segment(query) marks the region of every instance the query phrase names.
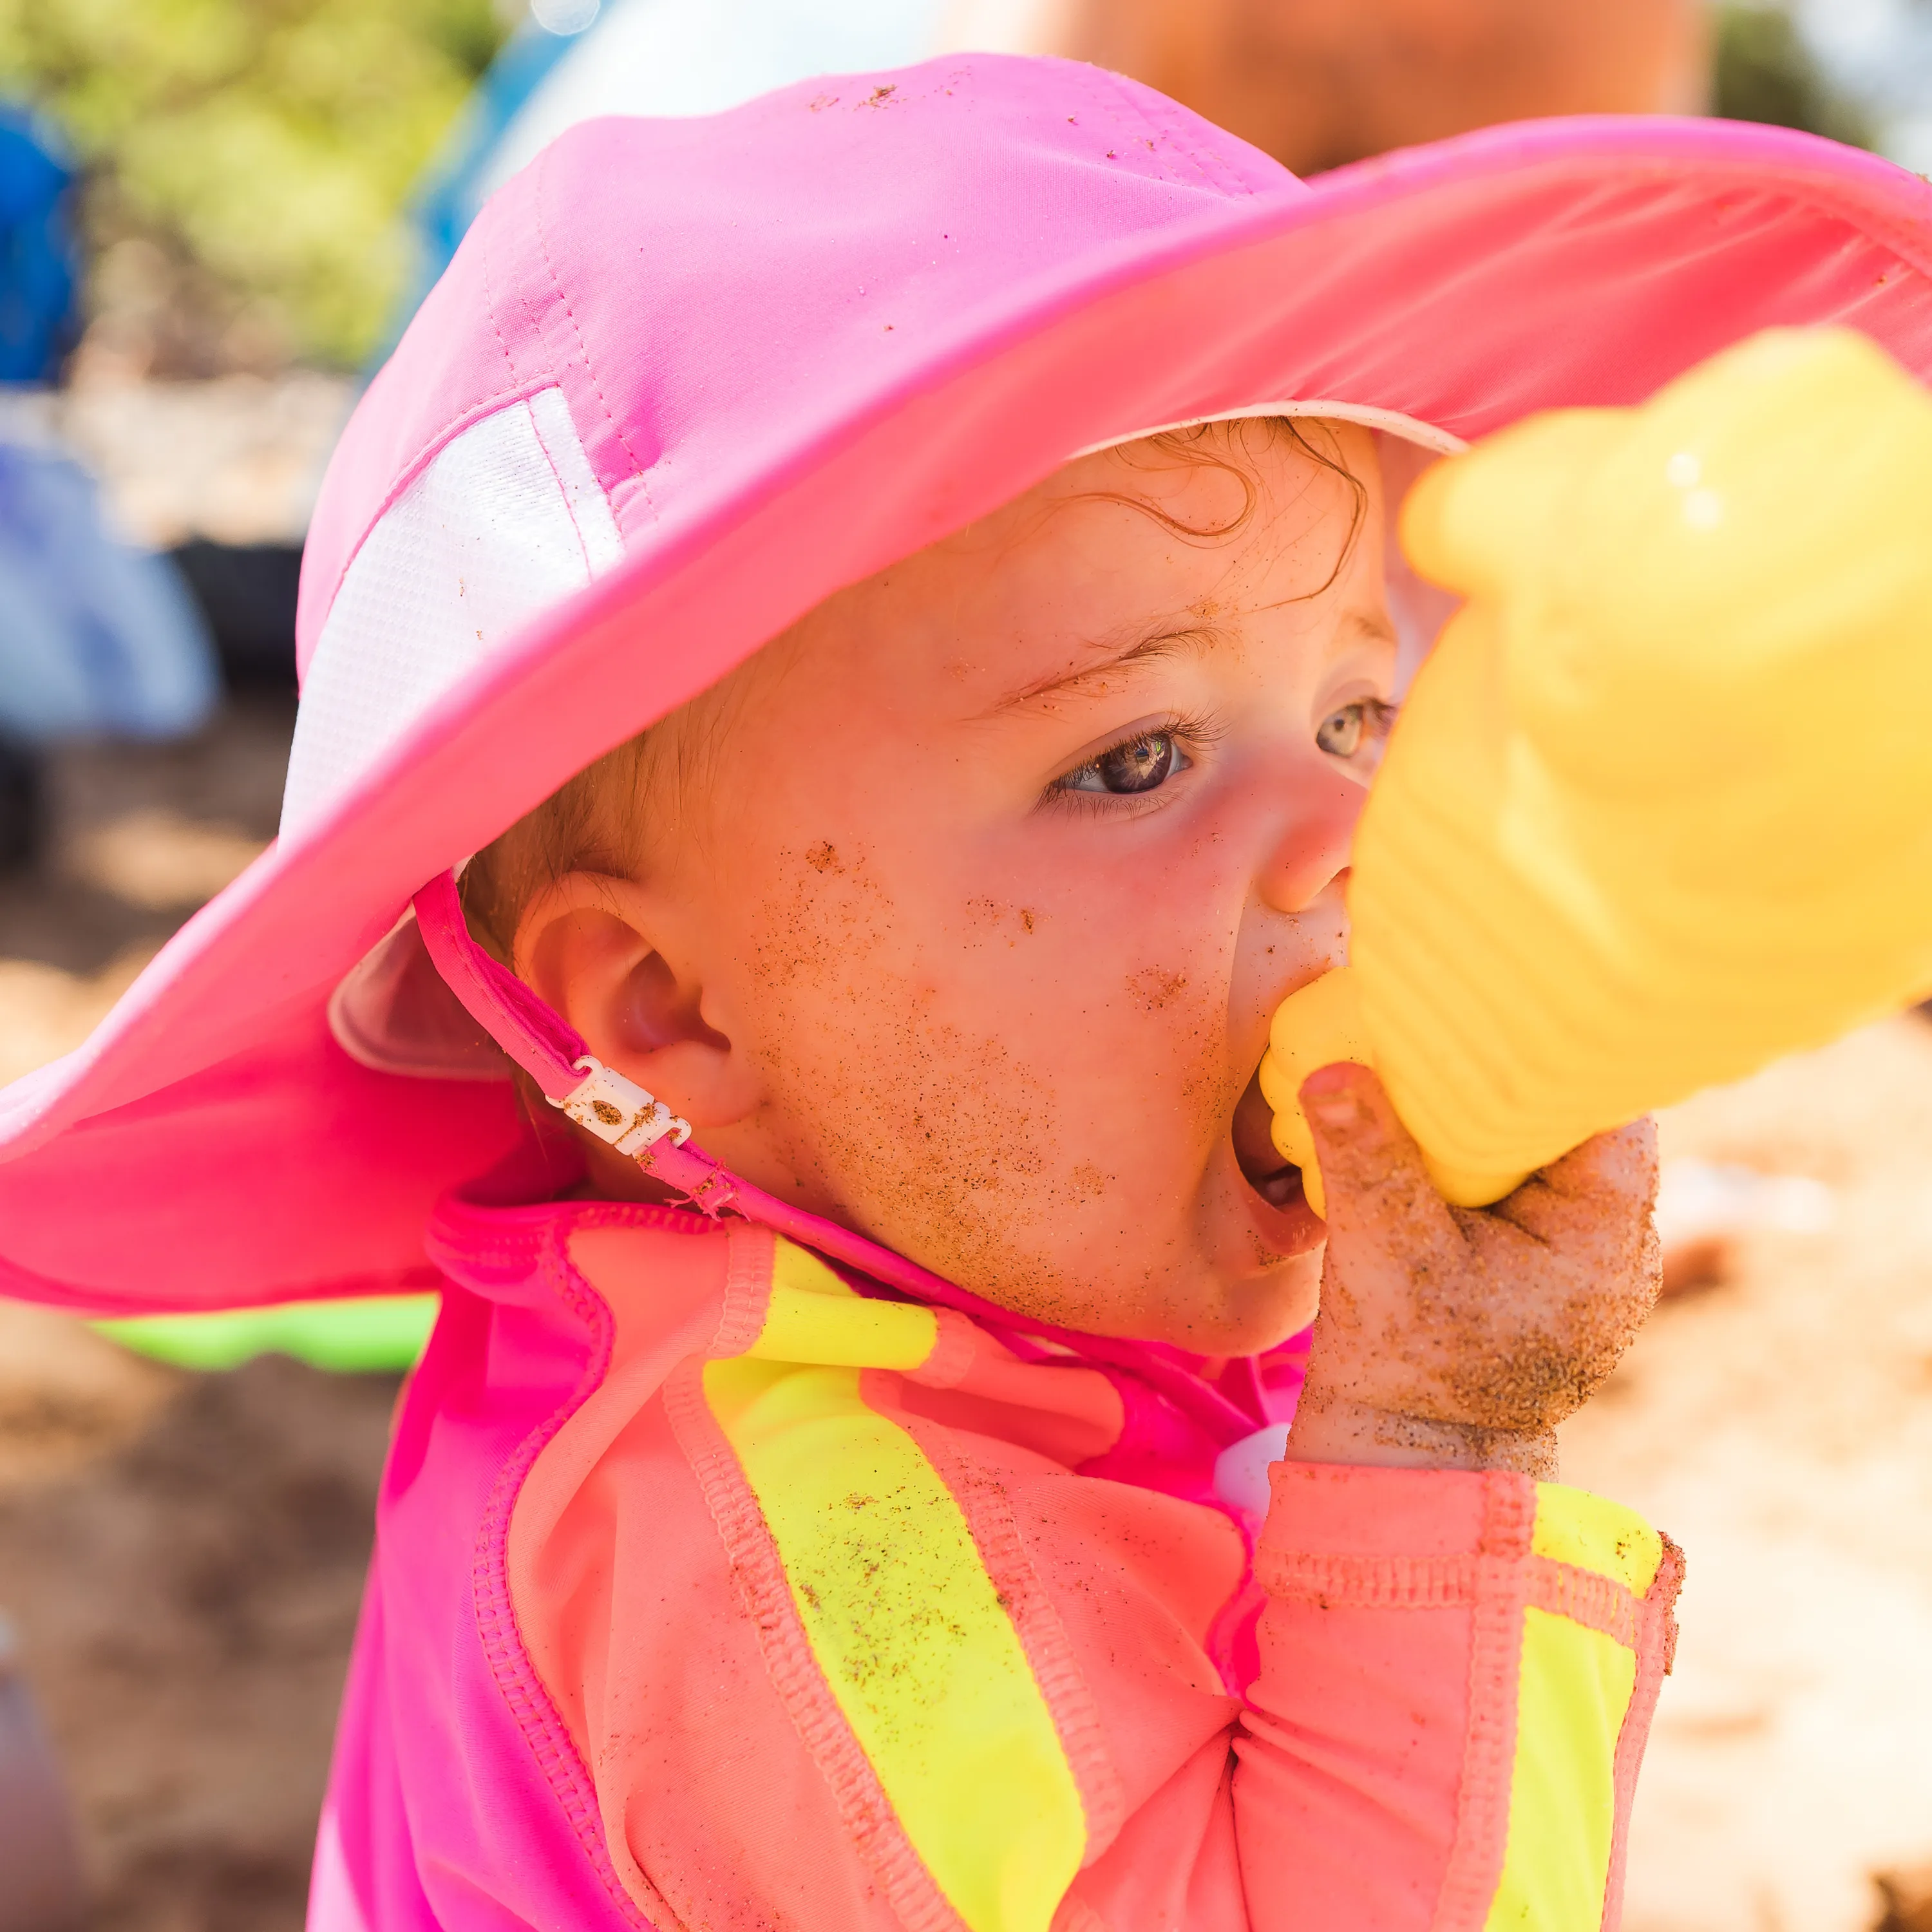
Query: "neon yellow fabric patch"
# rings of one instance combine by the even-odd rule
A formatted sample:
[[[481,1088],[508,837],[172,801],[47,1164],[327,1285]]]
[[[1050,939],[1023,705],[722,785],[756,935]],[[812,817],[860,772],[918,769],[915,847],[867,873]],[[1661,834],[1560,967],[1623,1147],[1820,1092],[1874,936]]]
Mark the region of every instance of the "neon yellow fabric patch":
[[[748,1354],[755,1359],[909,1371],[925,1363],[937,1342],[939,1323],[933,1310],[910,1304],[868,1300],[855,1294],[821,1260],[782,1239],[778,1244],[766,1322]]]
[[[1554,1484],[1538,1484],[1532,1547],[1534,1554],[1588,1570],[1624,1587],[1640,1598],[1648,1592],[1661,1564],[1664,1549],[1661,1538],[1635,1511],[1582,1490]]]
[[[838,1330],[802,1306],[807,1300],[848,1298],[860,1310],[900,1312],[851,1296],[835,1276],[796,1292],[799,1269],[779,1243],[779,1282],[795,1285],[777,1325],[769,1321],[752,1356],[706,1365],[705,1396],[746,1473],[774,1540],[814,1657],[920,1858],[971,1932],[1046,1932],[1084,1855],[1085,1822],[1077,1785],[1018,1636],[956,1502],[910,1436],[862,1401],[859,1366],[764,1358],[795,1324],[802,1346],[830,1348]],[[878,1332],[852,1330],[864,1366],[890,1366],[872,1360]]]
[[[1634,1654],[1609,1636],[1533,1606],[1527,1611],[1521,1663],[1518,1731],[1504,1870],[1485,1924],[1485,1932],[1596,1932],[1602,1921],[1615,1819],[1614,1760],[1616,1743],[1635,1684]]]

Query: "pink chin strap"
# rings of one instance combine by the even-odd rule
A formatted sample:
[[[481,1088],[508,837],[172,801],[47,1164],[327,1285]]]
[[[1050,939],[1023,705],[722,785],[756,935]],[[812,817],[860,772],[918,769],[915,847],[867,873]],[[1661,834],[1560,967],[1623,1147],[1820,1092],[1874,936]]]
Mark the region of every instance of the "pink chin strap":
[[[964,1290],[845,1226],[784,1202],[734,1174],[688,1141],[690,1128],[650,1094],[596,1060],[580,1036],[544,1002],[476,942],[466,922],[454,872],[444,873],[415,895],[414,910],[424,946],[438,974],[470,1014],[568,1116],[636,1160],[640,1168],[713,1219],[730,1211],[766,1227],[917,1301],[955,1309],[970,1316],[1024,1359],[1048,1359],[1070,1350],[1083,1360],[1124,1370],[1160,1395],[1223,1446],[1245,1437],[1269,1421],[1258,1374],[1251,1367],[1237,1384],[1249,1399],[1240,1405],[1204,1381],[1180,1352],[1162,1345],[1088,1335],[1019,1315]]]

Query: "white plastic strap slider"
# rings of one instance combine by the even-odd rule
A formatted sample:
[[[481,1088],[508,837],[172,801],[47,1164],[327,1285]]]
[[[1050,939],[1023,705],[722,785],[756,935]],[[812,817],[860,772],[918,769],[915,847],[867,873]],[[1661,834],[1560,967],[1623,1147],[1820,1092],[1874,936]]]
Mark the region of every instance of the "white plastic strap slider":
[[[563,1100],[551,1101],[574,1120],[627,1156],[638,1156],[668,1134],[674,1136],[674,1144],[681,1146],[690,1138],[692,1126],[644,1089],[587,1054],[574,1062],[574,1069],[585,1072],[586,1077]]]

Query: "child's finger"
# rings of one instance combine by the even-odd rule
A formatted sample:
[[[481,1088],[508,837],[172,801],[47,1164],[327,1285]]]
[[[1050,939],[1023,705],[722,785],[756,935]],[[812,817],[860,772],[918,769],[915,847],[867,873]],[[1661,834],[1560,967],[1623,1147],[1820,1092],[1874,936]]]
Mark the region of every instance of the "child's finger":
[[[1496,1214],[1540,1239],[1550,1239],[1587,1224],[1614,1227],[1646,1220],[1655,1200],[1658,1172],[1655,1123],[1646,1118],[1594,1136],[1540,1172],[1495,1208]]]
[[[1419,1149],[1396,1114],[1378,1079],[1371,1070],[1354,1063],[1338,1062],[1312,1072],[1300,1089],[1303,1108],[1318,1150],[1330,1232],[1367,1245],[1391,1258],[1406,1261],[1462,1246],[1460,1230],[1424,1167]]]

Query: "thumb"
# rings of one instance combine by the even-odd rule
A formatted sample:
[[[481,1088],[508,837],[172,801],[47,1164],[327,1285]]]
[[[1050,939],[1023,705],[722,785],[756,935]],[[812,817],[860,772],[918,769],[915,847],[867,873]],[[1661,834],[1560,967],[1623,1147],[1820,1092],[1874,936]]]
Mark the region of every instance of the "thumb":
[[[1318,1151],[1330,1235],[1363,1242],[1384,1253],[1412,1257],[1460,1238],[1453,1216],[1427,1174],[1418,1148],[1396,1115],[1377,1076],[1366,1066],[1340,1061],[1316,1070],[1303,1084],[1299,1097]]]

